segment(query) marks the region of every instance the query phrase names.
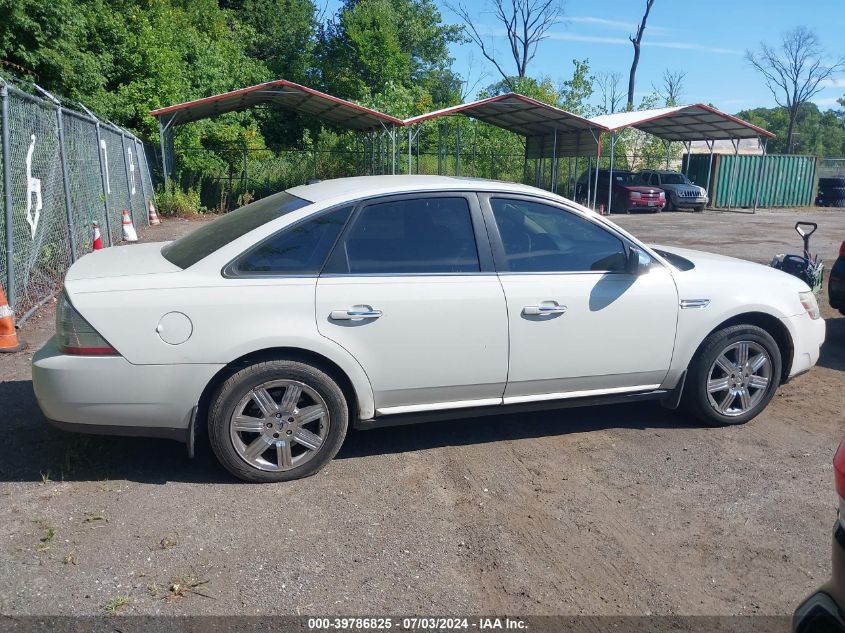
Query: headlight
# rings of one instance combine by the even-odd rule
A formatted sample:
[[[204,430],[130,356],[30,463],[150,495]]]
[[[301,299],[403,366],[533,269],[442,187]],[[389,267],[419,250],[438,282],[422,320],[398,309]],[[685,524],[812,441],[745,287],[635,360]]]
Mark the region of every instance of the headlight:
[[[811,319],[815,320],[820,318],[820,313],[817,301],[813,293],[808,291],[799,293],[799,299],[802,305]]]
[[[642,198],[642,194],[640,192],[632,191],[633,192],[629,192],[629,198],[632,199],[638,199]]]

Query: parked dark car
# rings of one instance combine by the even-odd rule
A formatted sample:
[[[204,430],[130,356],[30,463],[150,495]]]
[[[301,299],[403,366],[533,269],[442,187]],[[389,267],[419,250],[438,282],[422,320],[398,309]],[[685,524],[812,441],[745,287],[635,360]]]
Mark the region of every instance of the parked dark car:
[[[604,207],[614,213],[628,213],[632,211],[647,211],[656,213],[662,210],[666,201],[664,192],[660,188],[640,183],[637,176],[630,171],[614,169],[612,173],[613,182],[612,205],[608,205],[608,196],[610,171],[602,168],[598,173],[598,182],[596,200],[596,208]],[[586,201],[588,189],[588,178],[596,178],[595,172],[585,172],[579,179],[576,185],[576,200],[582,202]],[[589,188],[591,190],[596,181],[592,181]]]
[[[806,599],[796,610],[793,619],[793,630],[797,633],[845,633],[845,440],[844,438],[834,458],[834,467],[837,491],[839,496],[839,507],[838,518],[834,528],[832,554],[832,575],[831,580]]]
[[[845,241],[843,241],[840,247],[839,254],[829,273],[828,293],[830,306],[838,310],[845,316]]]

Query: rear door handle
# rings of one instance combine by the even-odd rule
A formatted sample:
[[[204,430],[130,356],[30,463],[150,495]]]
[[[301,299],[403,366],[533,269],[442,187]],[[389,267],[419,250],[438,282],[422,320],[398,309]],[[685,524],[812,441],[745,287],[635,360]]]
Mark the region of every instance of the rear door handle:
[[[376,319],[382,316],[382,310],[374,309],[368,305],[357,305],[345,310],[335,310],[330,313],[331,320],[353,320]]]
[[[567,311],[567,306],[558,304],[556,301],[549,300],[540,302],[538,305],[526,306],[523,309],[522,314],[528,316],[540,316],[562,314]]]

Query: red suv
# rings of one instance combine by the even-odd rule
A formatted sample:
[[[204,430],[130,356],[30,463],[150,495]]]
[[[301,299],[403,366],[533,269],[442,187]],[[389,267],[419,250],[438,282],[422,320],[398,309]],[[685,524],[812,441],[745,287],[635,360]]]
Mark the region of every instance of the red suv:
[[[612,174],[613,182],[612,205],[607,205],[610,173],[607,169],[600,169],[598,173],[598,183],[596,199],[596,210],[601,207],[614,213],[627,213],[634,211],[660,212],[666,204],[665,192],[660,188],[640,182],[638,176],[629,171],[623,170],[613,170]],[[586,201],[588,188],[587,177],[596,178],[595,173],[586,172],[579,178],[576,188],[576,201]],[[590,190],[595,184],[594,180],[590,184]]]
[[[810,596],[796,609],[793,619],[793,630],[797,633],[845,633],[845,440],[844,438],[834,458],[834,467],[839,503],[838,519],[834,527],[832,554],[832,575],[831,580]]]

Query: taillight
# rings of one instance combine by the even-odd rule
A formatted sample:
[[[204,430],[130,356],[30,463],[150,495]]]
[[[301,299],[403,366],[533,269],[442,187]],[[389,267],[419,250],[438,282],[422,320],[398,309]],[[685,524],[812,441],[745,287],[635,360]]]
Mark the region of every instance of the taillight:
[[[839,252],[839,257],[845,257],[845,241],[843,241],[840,247]]]
[[[59,300],[56,310],[56,335],[58,347],[63,354],[74,355],[91,355],[102,356],[119,355],[117,351],[82,317],[71,304],[63,291],[59,296]]]
[[[836,481],[836,488],[840,498],[845,499],[845,440],[844,438],[837,451],[833,462]]]

